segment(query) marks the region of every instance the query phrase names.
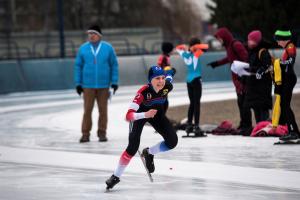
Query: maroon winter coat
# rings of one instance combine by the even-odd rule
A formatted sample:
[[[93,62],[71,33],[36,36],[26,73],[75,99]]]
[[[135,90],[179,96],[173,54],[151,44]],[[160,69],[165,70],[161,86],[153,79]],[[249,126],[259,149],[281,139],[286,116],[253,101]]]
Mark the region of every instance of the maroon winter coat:
[[[223,65],[228,63],[231,65],[235,59],[236,60],[246,62],[248,62],[248,53],[246,49],[243,44],[239,41],[234,39],[232,35],[227,28],[221,28],[216,32],[215,37],[221,38],[224,42],[223,45],[225,48],[227,53],[227,57],[217,61],[218,65],[218,66]],[[241,94],[244,92],[245,88],[243,83],[238,79],[238,75],[232,73],[232,80],[236,89],[237,94]]]

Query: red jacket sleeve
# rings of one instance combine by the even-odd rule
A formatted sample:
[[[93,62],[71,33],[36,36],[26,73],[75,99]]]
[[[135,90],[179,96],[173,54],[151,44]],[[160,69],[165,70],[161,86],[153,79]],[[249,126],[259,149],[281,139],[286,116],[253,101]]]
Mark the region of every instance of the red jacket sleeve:
[[[229,61],[228,57],[226,57],[222,59],[217,61],[218,65],[215,67],[218,67],[225,64],[229,63]]]
[[[142,91],[148,87],[147,85],[145,86],[143,86],[137,93],[135,97],[130,105],[128,110],[126,114],[126,120],[129,121],[133,121],[141,118],[141,116],[136,115],[136,112],[139,108],[144,99],[143,94],[142,96]]]
[[[283,54],[282,59],[280,63],[282,65],[294,65],[296,57],[296,46],[295,48],[294,44],[289,44],[285,49],[284,53]]]

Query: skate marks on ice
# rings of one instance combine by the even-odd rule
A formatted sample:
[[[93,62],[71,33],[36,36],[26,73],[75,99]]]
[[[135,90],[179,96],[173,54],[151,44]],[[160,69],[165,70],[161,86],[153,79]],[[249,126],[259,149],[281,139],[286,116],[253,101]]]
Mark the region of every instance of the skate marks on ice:
[[[200,179],[214,181],[230,182],[234,183],[255,185],[300,190],[300,172],[282,170],[278,169],[269,169],[249,167],[244,167],[212,163],[175,160],[156,159],[156,169],[155,176],[162,176],[177,177],[191,179]],[[41,150],[31,149],[15,148],[0,146],[0,152],[2,155],[0,158],[0,162],[9,162],[25,164],[32,164],[56,167],[61,167],[77,169],[97,170],[112,171],[119,159],[119,156],[85,153],[79,153],[59,151]],[[126,173],[145,174],[145,170],[141,165],[141,161],[135,157],[131,162],[127,169]]]
[[[41,199],[45,200],[56,199],[73,200],[92,199],[125,200],[162,199],[179,200],[187,198],[190,200],[199,199],[220,199],[224,200],[241,199],[245,200],[262,199],[298,199],[300,194],[300,190],[295,190],[233,183],[196,179],[173,177],[157,175],[155,183],[151,183],[145,178],[145,174],[134,174],[128,173],[124,174],[120,183],[112,190],[107,193],[103,190],[105,181],[111,172],[105,171],[82,169],[73,169],[61,167],[8,163],[0,163],[0,180],[1,178],[0,186],[1,190],[0,199],[13,200],[24,200]]]

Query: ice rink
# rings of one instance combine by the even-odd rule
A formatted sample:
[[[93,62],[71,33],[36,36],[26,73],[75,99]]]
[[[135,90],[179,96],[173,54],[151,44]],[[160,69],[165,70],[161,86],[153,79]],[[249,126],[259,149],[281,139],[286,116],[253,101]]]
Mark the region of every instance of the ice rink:
[[[98,143],[96,135],[96,126],[93,127],[91,143],[79,144],[81,121],[83,111],[81,98],[72,90],[16,93],[5,95],[0,95],[0,169],[0,200],[45,200],[60,199],[64,200],[101,199],[128,199],[132,200],[149,199],[169,200],[182,199],[222,199],[241,199],[245,200],[256,199],[276,199],[280,200],[293,199],[300,200],[300,145],[273,146],[273,144],[279,138],[254,138],[238,136],[216,136],[210,135],[205,138],[180,138],[184,131],[178,131],[179,139],[178,145],[174,150],[155,156],[156,171],[153,175],[154,183],[150,182],[141,161],[137,155],[133,158],[120,182],[113,190],[106,192],[105,180],[111,175],[117,164],[121,153],[127,145],[128,131],[128,124],[124,119],[128,106],[139,86],[121,87],[109,103],[109,114],[108,135],[109,143]],[[235,99],[235,93],[231,82],[219,82],[217,83],[204,83],[202,102],[229,99]],[[169,101],[171,106],[187,104],[188,100],[185,84],[177,83],[174,87],[174,91],[170,93]],[[145,126],[143,133],[140,149],[157,143],[162,139],[151,127]],[[97,112],[94,108],[94,123],[97,119]],[[300,93],[299,82],[294,91]]]

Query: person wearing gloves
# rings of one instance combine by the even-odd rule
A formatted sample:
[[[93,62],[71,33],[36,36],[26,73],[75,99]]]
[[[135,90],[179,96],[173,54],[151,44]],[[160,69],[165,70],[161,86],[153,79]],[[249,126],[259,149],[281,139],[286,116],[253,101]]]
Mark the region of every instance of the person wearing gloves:
[[[237,61],[248,62],[248,54],[247,50],[243,44],[239,41],[234,39],[231,33],[227,28],[223,27],[224,28],[219,28],[215,34],[216,39],[220,41],[221,44],[225,47],[227,55],[223,59],[211,62],[206,65],[215,68],[221,66],[225,64],[232,64],[235,60]],[[251,109],[244,109],[245,94],[246,90],[245,85],[243,78],[238,77],[238,75],[232,72],[232,80],[236,90],[238,109],[239,107],[240,122],[238,128],[240,130],[240,134],[247,135],[251,133],[252,127],[252,121],[248,121],[251,119]]]
[[[189,42],[189,47],[183,44],[176,47],[176,50],[180,55],[182,57],[187,68],[187,73],[186,78],[188,93],[190,104],[188,110],[188,119],[187,123],[186,131],[188,135],[193,132],[197,136],[205,136],[203,132],[199,127],[200,119],[200,102],[202,94],[202,86],[201,71],[200,56],[204,53],[203,50],[208,48],[208,44],[201,44],[201,41],[197,38],[191,38]],[[192,123],[194,119],[194,124]]]
[[[270,47],[272,45],[263,40],[262,33],[258,30],[254,30],[248,34],[249,64],[248,72],[253,75],[246,76],[246,92],[244,106],[248,109],[252,108],[254,112],[256,123],[263,121],[269,120],[270,115],[269,114],[272,107],[272,78],[269,70],[272,65],[272,59],[270,54],[268,50]],[[252,121],[249,118],[248,121]]]
[[[296,47],[291,40],[292,35],[290,30],[277,30],[274,35],[275,40],[276,40],[278,45],[284,49],[281,59],[276,59],[274,63],[274,73],[275,91],[274,91],[276,99],[274,104],[273,113],[272,124],[275,129],[279,125],[287,125],[288,129],[288,134],[279,138],[283,141],[295,141],[300,139],[300,134],[298,126],[296,122],[294,114],[290,104],[292,99],[293,90],[297,82],[297,77],[294,70],[294,66],[296,58]]]
[[[107,104],[109,96],[109,88],[112,87],[114,95],[118,87],[118,64],[116,55],[114,49],[109,43],[102,40],[102,33],[100,27],[96,25],[97,26],[91,26],[87,31],[88,41],[81,45],[78,51],[75,62],[75,78],[76,90],[79,96],[83,93],[84,107],[84,111],[81,130],[82,132],[82,136],[79,141],[80,143],[89,142],[90,136],[90,132],[92,128],[92,113],[95,101],[97,102],[99,112],[98,127],[97,134],[100,142],[104,142],[107,141],[107,131],[106,133],[107,125]]]

